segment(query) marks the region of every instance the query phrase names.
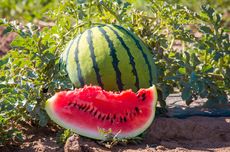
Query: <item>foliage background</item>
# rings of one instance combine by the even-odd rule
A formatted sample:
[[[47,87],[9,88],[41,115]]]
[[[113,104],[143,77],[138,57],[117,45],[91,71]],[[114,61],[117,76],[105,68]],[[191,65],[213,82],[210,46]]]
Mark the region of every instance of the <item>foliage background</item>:
[[[45,101],[57,91],[67,89],[72,89],[72,86],[63,71],[59,71],[59,57],[67,42],[86,29],[99,23],[119,24],[136,33],[149,47],[152,52],[158,68],[158,87],[161,107],[165,108],[167,104],[165,101],[168,95],[176,90],[180,90],[182,98],[188,105],[199,97],[208,99],[205,106],[211,107],[219,105],[226,105],[228,102],[227,94],[229,94],[230,83],[229,28],[229,1],[225,0],[202,0],[198,2],[194,0],[189,1],[181,0],[172,1],[152,0],[111,0],[64,0],[58,1],[40,0],[36,1],[32,0],[2,0],[0,3],[0,25],[6,27],[2,34],[6,35],[10,32],[15,32],[18,36],[11,44],[11,49],[8,54],[1,58],[0,63],[0,144],[5,144],[13,140],[19,141],[24,139],[18,127],[21,122],[32,122],[36,125],[45,126],[49,122],[46,112],[43,110]],[[180,47],[175,47],[177,43]]]

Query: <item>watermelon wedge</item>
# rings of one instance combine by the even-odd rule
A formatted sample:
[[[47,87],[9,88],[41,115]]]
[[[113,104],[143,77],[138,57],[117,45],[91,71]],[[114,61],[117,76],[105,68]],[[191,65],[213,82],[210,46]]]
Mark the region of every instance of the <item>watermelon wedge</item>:
[[[102,140],[106,140],[108,137],[108,135],[115,135],[119,138],[129,138],[134,137],[140,134],[148,128],[152,122],[154,118],[155,114],[155,109],[157,101],[157,94],[155,86],[145,89],[141,89],[136,93],[132,92],[132,90],[127,90],[120,92],[114,92],[106,91],[102,89],[98,86],[84,86],[83,88],[72,90],[74,91],[64,91],[57,93],[46,102],[46,110],[48,114],[54,122],[65,128],[70,129],[75,132],[83,136],[96,139]]]

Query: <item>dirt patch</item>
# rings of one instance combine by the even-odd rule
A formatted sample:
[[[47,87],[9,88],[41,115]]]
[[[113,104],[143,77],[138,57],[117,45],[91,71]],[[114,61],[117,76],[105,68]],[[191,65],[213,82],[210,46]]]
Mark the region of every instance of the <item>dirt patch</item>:
[[[214,150],[223,151],[230,151],[230,118],[223,117],[219,118],[197,117],[192,117],[184,119],[170,118],[160,118],[162,117],[156,119],[151,127],[147,131],[143,142],[138,145],[134,145],[130,144],[126,146],[116,145],[111,149],[107,149],[97,144],[91,140],[84,140],[84,138],[75,135],[69,138],[65,146],[65,152],[84,151],[100,152],[115,151],[120,151],[131,152],[135,151],[137,152],[141,151],[145,152],[150,151],[187,151],[191,150],[196,151],[210,151]]]
[[[172,151],[176,152],[183,151],[230,151],[230,117],[220,117],[216,118],[204,117],[189,117],[185,119],[172,118],[168,118],[158,117],[154,121],[151,127],[145,132],[144,138],[142,142],[138,144],[134,144],[122,145],[120,144],[116,145],[110,149],[103,146],[96,141],[76,135],[71,136],[66,142],[65,146],[58,143],[57,133],[56,129],[44,128],[36,128],[32,127],[26,129],[26,139],[23,143],[16,145],[9,145],[2,147],[0,147],[0,151],[9,152],[76,152],[84,151],[91,152],[104,152],[111,151],[118,152],[116,151],[133,152],[144,152],[167,151]]]
[[[0,57],[7,53],[7,51],[9,51],[11,49],[10,44],[17,35],[16,33],[12,32],[6,34],[5,35],[3,31],[5,30],[5,27],[0,26]]]
[[[46,127],[42,127],[34,126],[28,123],[23,123],[22,125],[17,128],[20,129],[23,133],[23,137],[24,141],[20,143],[20,142],[7,145],[3,146],[5,147],[0,147],[0,152],[4,151],[5,152],[59,152],[63,151],[63,147],[61,144],[57,143],[58,139],[57,132],[58,134],[58,129],[53,127],[51,128]]]
[[[148,133],[146,134],[145,143],[149,144],[158,143],[169,148],[173,148],[182,147],[190,149],[203,148],[209,149],[221,147],[230,147],[230,117],[211,118],[207,117],[191,117],[186,119],[168,118],[157,118],[154,122],[150,128]]]

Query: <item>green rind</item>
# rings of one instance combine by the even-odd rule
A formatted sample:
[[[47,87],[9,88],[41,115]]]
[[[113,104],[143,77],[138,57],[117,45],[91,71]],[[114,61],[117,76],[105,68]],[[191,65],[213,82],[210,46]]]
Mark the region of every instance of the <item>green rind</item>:
[[[135,42],[136,46],[139,50],[140,53],[141,51],[141,55],[144,60],[145,63],[147,68],[147,69],[149,78],[148,81],[150,87],[153,83],[152,77],[153,78],[152,74],[153,72],[151,67],[153,62],[150,62],[153,60],[149,60],[149,57],[147,56],[151,56],[150,53],[149,49],[146,47],[142,47],[145,46],[143,42],[133,33],[122,27],[117,25],[113,25],[120,30],[124,31],[126,34],[130,36],[130,39]],[[142,70],[143,67],[139,69],[140,70]]]
[[[106,40],[102,33],[100,31],[98,27],[94,27],[93,29],[92,27],[92,37],[96,59],[100,72],[101,79],[103,84],[103,89],[110,90],[118,90],[117,84],[116,81],[116,74],[113,68],[112,63],[112,59],[110,56],[110,52],[109,45]],[[93,82],[88,82],[93,84],[95,83]],[[105,43],[102,43],[103,42]]]
[[[73,55],[76,49],[73,47],[76,47],[76,41],[69,47],[67,46],[66,52],[70,54],[67,61],[65,57],[62,61],[67,65],[67,71],[71,81],[77,87],[81,87],[84,85],[78,80],[82,77],[81,79],[84,80],[84,84],[89,85],[99,85],[104,89],[108,91],[116,91],[130,89],[136,91],[140,88],[147,88],[156,83],[156,67],[152,58],[152,56],[149,50],[145,45],[136,35],[129,31],[118,27],[114,25],[102,25],[98,27],[94,27],[82,33],[79,44],[78,53],[78,65],[74,63],[74,59]],[[99,29],[103,30],[104,34],[99,30]],[[91,35],[89,36],[89,31],[91,31]],[[128,55],[127,50],[131,53]],[[117,32],[117,36],[113,31]],[[137,70],[133,73],[133,69]],[[81,71],[81,76],[79,74],[79,71]],[[133,59],[129,57],[132,55]],[[119,35],[120,41],[118,38]],[[80,67],[80,70],[77,68]]]
[[[45,108],[48,114],[52,120],[64,128],[69,129],[70,129],[74,132],[87,137],[99,140],[106,140],[106,137],[98,131],[99,132],[95,132],[91,130],[83,128],[78,128],[67,122],[66,123],[62,121],[54,111],[53,105],[54,105],[55,98],[57,97],[55,94],[54,96],[47,100],[46,103]],[[155,85],[151,86],[153,87],[149,87],[153,90],[154,95],[153,104],[153,109],[152,114],[148,121],[146,122],[144,126],[132,132],[126,134],[118,133],[117,138],[132,138],[137,136],[146,130],[151,124],[154,119],[157,102],[157,91]],[[97,128],[100,129],[104,129],[102,128]]]
[[[85,31],[82,35],[80,40],[79,43],[79,53],[78,51],[79,64],[81,68],[81,73],[82,77],[84,80],[85,84],[87,84],[91,83],[93,85],[99,85],[97,81],[97,77],[96,74],[93,69],[93,61],[91,57],[90,48],[90,47],[89,43],[87,39],[88,35],[88,31]],[[68,72],[70,72],[74,73],[74,77],[78,77],[77,71],[73,69],[72,69]],[[82,85],[81,84],[77,84],[73,82],[74,83],[76,87],[82,87]]]
[[[130,53],[130,48],[124,42],[123,38],[114,30],[108,26],[105,26],[104,29],[114,44],[115,53],[117,57],[119,60],[118,68],[121,73],[121,79],[123,90],[130,89],[130,86],[135,86],[135,87],[132,88],[138,90],[140,89],[139,85],[138,87],[136,87],[135,80],[135,79],[137,75],[134,75],[133,70],[133,66],[135,71],[136,71],[135,66],[135,64],[130,64],[132,63],[132,59],[133,57],[131,56],[131,60],[128,52],[129,51]],[[129,54],[132,55],[131,53]],[[127,66],[128,65],[130,66]],[[138,82],[139,84],[139,81]]]
[[[119,29],[113,25],[106,25],[116,31],[120,36],[123,40],[124,42],[128,47],[130,51],[130,52],[134,58],[135,65],[136,71],[137,69],[137,74],[139,81],[139,88],[147,88],[151,86],[149,83],[149,76],[148,67],[144,58],[143,57],[142,53],[137,46],[136,43],[133,38],[132,38],[123,30]],[[133,84],[129,84],[126,89],[127,89],[131,88],[133,91],[137,91],[136,87],[133,87],[137,85],[134,82]],[[137,39],[138,43],[142,46],[145,44],[139,39]],[[152,56],[150,53],[150,52],[147,48],[147,52],[148,56]],[[151,65],[155,64],[153,63],[155,62],[151,62]],[[127,65],[122,65],[125,66]],[[127,83],[126,81],[125,83]],[[153,84],[155,84],[154,82]]]

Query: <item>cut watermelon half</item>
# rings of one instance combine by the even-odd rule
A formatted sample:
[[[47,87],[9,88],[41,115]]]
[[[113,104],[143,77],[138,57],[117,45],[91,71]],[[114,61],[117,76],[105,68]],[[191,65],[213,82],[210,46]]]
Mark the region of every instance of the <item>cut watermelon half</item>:
[[[147,89],[141,89],[136,93],[132,92],[132,90],[128,90],[120,92],[112,92],[106,91],[97,86],[84,86],[84,88],[76,89],[72,91],[64,91],[57,93],[46,102],[46,110],[51,119],[61,126],[67,129],[71,129],[72,131],[84,136],[96,139],[105,140],[110,135],[115,135],[119,138],[129,138],[134,137],[140,134],[148,128],[152,122],[154,118],[155,114],[155,109],[157,101],[157,94],[155,86],[153,86]]]

